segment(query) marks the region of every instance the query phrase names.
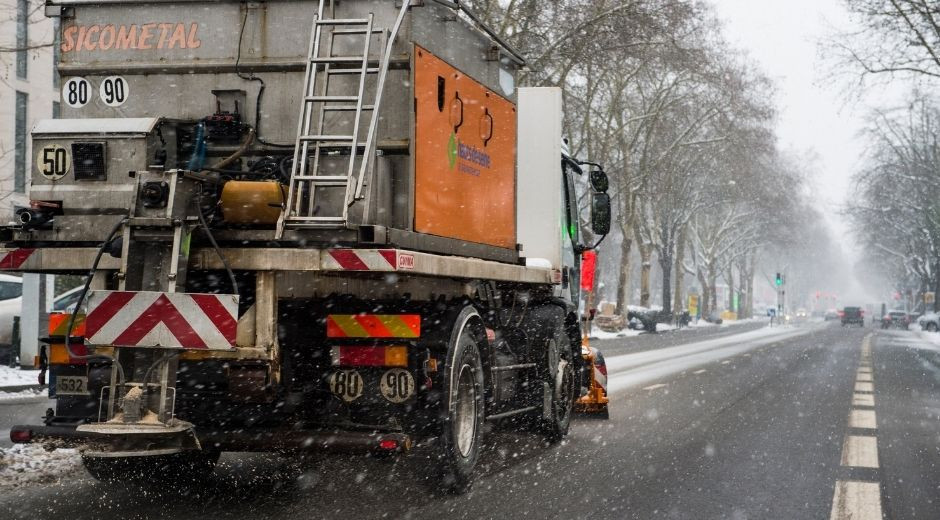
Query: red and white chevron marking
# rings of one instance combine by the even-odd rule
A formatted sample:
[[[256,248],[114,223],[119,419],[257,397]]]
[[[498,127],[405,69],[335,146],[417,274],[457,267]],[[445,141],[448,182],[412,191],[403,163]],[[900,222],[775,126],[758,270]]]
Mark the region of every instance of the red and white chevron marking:
[[[398,256],[396,250],[337,249],[326,250],[322,258],[322,269],[327,270],[368,271],[395,271],[398,266]]]
[[[86,324],[86,338],[91,345],[222,350],[229,350],[235,347],[237,323],[238,299],[235,295],[115,291],[93,291],[89,296]]]
[[[0,270],[18,270],[29,258],[37,249],[32,248],[19,248],[21,249],[5,250],[0,251]]]

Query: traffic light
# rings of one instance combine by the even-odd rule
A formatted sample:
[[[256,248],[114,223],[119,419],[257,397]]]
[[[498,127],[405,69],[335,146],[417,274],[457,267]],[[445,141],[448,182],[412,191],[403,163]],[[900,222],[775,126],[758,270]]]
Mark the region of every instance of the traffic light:
[[[778,273],[776,273],[775,285],[778,287],[782,285],[783,284],[783,280],[781,275],[778,271]]]

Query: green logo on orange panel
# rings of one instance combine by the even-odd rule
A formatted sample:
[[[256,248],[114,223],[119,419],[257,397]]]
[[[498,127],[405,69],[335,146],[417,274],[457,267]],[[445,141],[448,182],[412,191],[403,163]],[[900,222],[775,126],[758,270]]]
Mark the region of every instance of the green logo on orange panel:
[[[452,133],[449,140],[447,153],[448,151],[449,168],[454,169],[456,165],[458,156],[458,144],[457,139],[455,133]]]

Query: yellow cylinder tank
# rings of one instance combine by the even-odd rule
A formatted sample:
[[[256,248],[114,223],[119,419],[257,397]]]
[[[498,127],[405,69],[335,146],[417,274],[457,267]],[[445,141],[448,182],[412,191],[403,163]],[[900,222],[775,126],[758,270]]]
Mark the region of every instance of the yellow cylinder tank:
[[[223,187],[220,199],[221,209],[225,223],[243,225],[272,225],[276,224],[281,212],[281,208],[285,202],[285,187],[275,181],[228,181]]]

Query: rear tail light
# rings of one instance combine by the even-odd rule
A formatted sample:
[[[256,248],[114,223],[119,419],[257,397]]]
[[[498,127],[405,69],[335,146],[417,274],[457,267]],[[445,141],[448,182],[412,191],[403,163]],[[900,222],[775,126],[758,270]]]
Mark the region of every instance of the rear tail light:
[[[384,439],[379,441],[379,449],[386,451],[395,451],[399,449],[399,444],[397,440],[391,439]]]
[[[10,438],[13,443],[29,443],[32,438],[32,431],[27,428],[15,428],[10,431]]]
[[[388,367],[408,367],[408,350],[406,346],[332,346],[331,350],[332,364],[336,366],[365,366]]]

